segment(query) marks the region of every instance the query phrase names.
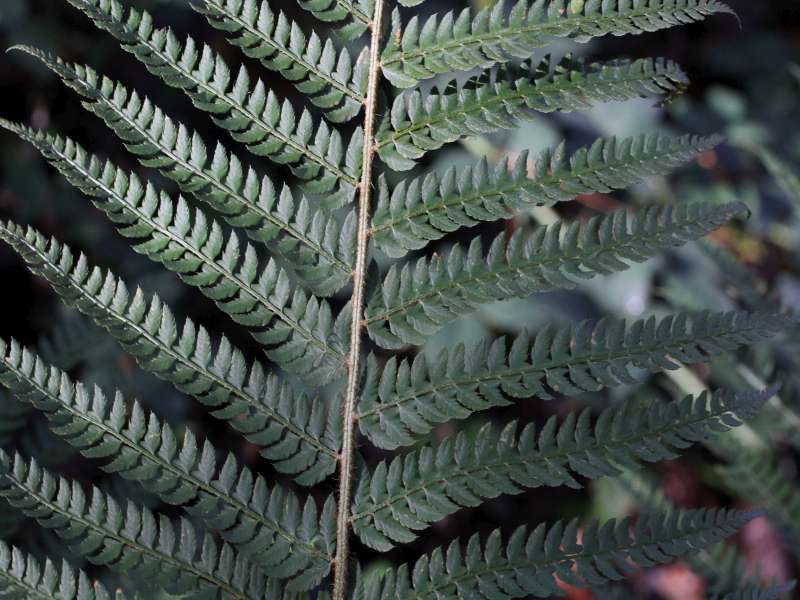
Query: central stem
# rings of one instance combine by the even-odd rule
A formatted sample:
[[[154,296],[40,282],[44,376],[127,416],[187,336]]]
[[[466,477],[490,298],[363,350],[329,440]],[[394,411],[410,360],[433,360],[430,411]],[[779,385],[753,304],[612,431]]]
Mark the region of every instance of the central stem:
[[[353,291],[351,302],[352,316],[350,347],[348,361],[348,380],[342,405],[343,419],[343,443],[340,461],[340,473],[337,516],[337,540],[333,600],[346,600],[349,552],[351,494],[355,448],[356,403],[359,386],[361,343],[364,322],[363,317],[367,279],[369,223],[372,193],[373,164],[375,156],[375,126],[377,106],[378,86],[380,78],[380,44],[385,0],[375,0],[374,18],[371,24],[371,41],[369,57],[369,75],[365,108],[362,171],[359,194],[359,209],[357,235],[357,249]]]

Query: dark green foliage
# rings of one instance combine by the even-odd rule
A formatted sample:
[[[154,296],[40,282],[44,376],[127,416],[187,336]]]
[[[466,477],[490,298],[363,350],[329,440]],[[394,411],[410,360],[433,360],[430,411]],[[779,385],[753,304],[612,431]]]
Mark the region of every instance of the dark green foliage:
[[[587,110],[596,102],[622,101],[650,94],[667,94],[688,83],[685,75],[676,64],[662,60],[617,61],[608,63],[587,63],[569,58],[556,62],[550,56],[537,64],[524,64],[472,79],[463,85],[451,84],[441,93],[408,92],[397,97],[390,112],[385,118],[377,135],[378,154],[393,170],[408,171],[427,153],[469,135],[489,134],[500,129],[510,129],[542,113]]]
[[[490,167],[484,158],[474,166],[461,169],[453,168],[442,174],[432,173],[424,177],[403,181],[390,192],[385,184],[381,185],[373,220],[373,238],[380,249],[393,257],[403,257],[408,251],[424,248],[427,244],[463,227],[471,227],[481,222],[505,219],[516,210],[571,200],[579,195],[622,189],[647,176],[666,173],[719,143],[719,138],[670,137],[647,134],[638,138],[598,140],[591,146],[568,156],[563,145],[551,152],[543,152],[529,168],[528,153],[523,153],[511,165],[508,158],[501,159],[496,167]]]
[[[635,465],[637,461],[656,462],[676,458],[675,452],[735,426],[757,414],[763,404],[775,391],[771,390],[764,393],[735,396],[714,395],[688,396],[681,401],[666,405],[629,403],[603,412],[592,426],[590,409],[570,413],[560,425],[555,415],[539,430],[531,423],[518,432],[519,424],[514,420],[499,432],[488,424],[473,438],[463,432],[434,448],[427,446],[386,463],[380,463],[373,472],[360,477],[353,508],[354,530],[368,546],[385,551],[400,543],[412,542],[420,531],[464,506],[477,506],[485,500],[503,494],[517,494],[528,488],[546,486],[580,487],[576,475],[592,479],[618,473],[619,466]]]
[[[96,600],[126,600],[127,596],[121,590],[112,595],[100,582],[92,582],[84,572],[75,570],[64,560],[59,567],[47,558],[43,565],[33,557],[24,553],[19,549],[0,541],[0,578],[3,582],[0,597],[6,600]]]
[[[185,598],[367,600],[547,597],[560,591],[556,579],[579,586],[598,586],[720,543],[756,515],[727,510],[655,511],[640,518],[519,528],[504,542],[499,532],[423,556],[414,566],[361,567],[351,537],[381,552],[415,541],[432,525],[463,509],[534,487],[572,487],[648,463],[670,460],[697,442],[719,449],[729,434],[753,419],[775,391],[713,391],[664,402],[655,395],[550,417],[540,428],[525,418],[456,431],[439,442],[421,439],[438,426],[521,401],[551,400],[638,382],[637,371],[656,374],[764,341],[796,323],[769,303],[752,303],[753,312],[676,313],[629,322],[611,318],[525,332],[512,340],[492,335],[469,349],[458,343],[434,356],[424,347],[433,334],[489,304],[582,285],[707,236],[747,212],[744,204],[700,202],[626,210],[534,228],[517,222],[484,246],[483,230],[451,242],[448,234],[595,193],[609,193],[677,168],[719,144],[720,137],[645,135],[628,139],[601,139],[568,155],[566,142],[534,161],[508,154],[439,173],[423,171],[424,160],[447,144],[512,128],[546,113],[587,110],[597,103],[650,97],[669,101],[689,84],[679,65],[662,59],[603,61],[533,56],[554,38],[578,40],[655,31],[731,11],[717,0],[533,0],[406,20],[382,0],[297,0],[312,21],[297,20],[295,8],[268,0],[195,0],[190,4],[240,52],[270,71],[264,78],[228,64],[217,50],[156,24],[151,14],[120,0],[68,0],[168,86],[179,89],[224,132],[254,155],[247,158],[198,134],[204,126],[173,118],[154,100],[85,66],[28,46],[16,47],[40,60],[98,116],[142,166],[171,180],[183,195],[172,196],[146,174],[119,168],[69,138],[2,119],[1,125],[30,143],[104,214],[137,252],[158,263],[209,299],[253,339],[209,333],[203,317],[185,318],[158,296],[132,285],[57,239],[10,221],[0,223],[0,238],[72,308],[92,319],[141,367],[195,400],[249,443],[235,456],[225,434],[194,432],[187,423],[173,423],[117,390],[88,384],[71,360],[98,332],[64,331],[38,354],[0,335],[0,380],[16,399],[0,396],[0,433],[10,445],[34,410],[44,415],[53,432],[114,479],[88,488],[15,451],[0,451],[0,497],[56,534],[120,590],[118,598],[154,598],[167,591]],[[38,562],[0,542],[0,597],[105,600],[110,593],[70,567]],[[770,471],[760,467],[736,483],[762,485],[794,522],[791,494]],[[732,599],[771,598],[782,589],[735,587],[731,581],[710,589]],[[356,429],[381,450],[419,444],[401,456],[359,452]],[[739,562],[712,548],[725,574]],[[330,24],[330,36],[316,32],[313,18]],[[407,90],[440,74],[439,85]],[[293,86],[302,103],[279,95]],[[401,7],[422,7],[424,0],[401,0]]]
[[[477,593],[493,600],[531,596],[546,597],[559,593],[556,575],[563,581],[583,587],[598,585],[620,579],[637,567],[650,567],[689,553],[730,535],[757,515],[753,513],[699,510],[640,516],[634,527],[630,519],[587,524],[578,543],[578,520],[549,526],[541,525],[530,532],[524,527],[517,528],[505,544],[499,531],[493,531],[482,548],[478,535],[471,536],[464,550],[457,540],[445,550],[439,549],[421,559],[411,568],[405,565],[384,575],[368,596],[382,600],[439,597],[460,597]]]
[[[414,443],[414,434],[426,434],[434,425],[455,418],[465,418],[477,411],[509,404],[511,400],[535,397],[550,399],[555,393],[574,394],[635,382],[630,372],[631,367],[653,372],[676,367],[676,360],[695,364],[728,349],[759,340],[767,332],[775,333],[790,322],[786,317],[772,314],[702,313],[692,316],[683,313],[658,322],[653,318],[628,325],[619,320],[587,321],[577,326],[547,327],[532,340],[528,334],[521,335],[509,345],[504,337],[469,348],[460,343],[451,351],[444,349],[434,361],[419,354],[412,362],[390,359],[382,368],[373,356],[368,361],[363,394],[359,407],[359,423],[362,431],[377,446],[391,449]]]
[[[484,253],[480,238],[475,238],[468,247],[454,246],[447,255],[391,267],[365,309],[366,322],[370,336],[383,348],[398,348],[405,344],[420,344],[444,325],[484,304],[499,300],[522,297],[535,293],[575,287],[579,281],[624,270],[632,263],[645,261],[664,251],[703,237],[747,209],[741,204],[717,205],[683,204],[673,208],[650,207],[631,218],[625,210],[594,218],[583,226],[577,221],[567,225],[561,222],[529,231],[518,229],[513,235],[499,234]]]

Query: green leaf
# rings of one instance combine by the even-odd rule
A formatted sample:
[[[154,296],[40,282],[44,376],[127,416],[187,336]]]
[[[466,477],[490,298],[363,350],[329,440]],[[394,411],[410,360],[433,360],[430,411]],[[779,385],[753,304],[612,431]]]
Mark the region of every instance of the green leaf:
[[[717,446],[731,463],[716,470],[727,485],[736,495],[764,508],[769,516],[780,526],[788,547],[795,556],[800,556],[800,491],[794,478],[788,477],[770,453],[763,453],[746,447],[732,438],[727,437],[719,440]]]
[[[374,11],[374,0],[296,0],[301,7],[310,12],[318,19],[324,22],[340,23],[338,30],[339,35],[345,40],[350,41],[360,36],[370,27]]]
[[[773,313],[729,313],[680,314],[667,317],[658,322],[653,318],[637,321],[627,326],[623,320],[609,319],[563,327],[547,326],[533,339],[525,332],[508,347],[504,337],[468,349],[461,343],[451,350],[445,349],[433,361],[420,354],[412,362],[391,357],[382,368],[373,356],[368,361],[359,412],[359,429],[377,446],[390,449],[415,443],[414,434],[427,434],[435,424],[468,417],[475,412],[510,404],[509,398],[521,399],[535,397],[551,400],[557,394],[573,395],[636,382],[628,370],[632,367],[652,372],[676,368],[676,360],[689,364],[705,361],[720,353],[776,335],[791,323],[791,318]]]
[[[364,49],[354,64],[348,49],[338,50],[330,39],[324,40],[314,32],[307,38],[299,24],[291,20],[282,12],[277,13],[271,9],[267,0],[196,0],[193,8],[206,16],[211,25],[229,34],[231,43],[241,49],[245,55],[258,59],[266,67],[280,73],[316,106],[322,109],[330,120],[337,123],[349,121],[359,114],[364,105],[369,67],[367,48]]]
[[[514,160],[506,156],[492,169],[484,158],[474,166],[458,169],[454,167],[441,174],[435,173],[401,182],[390,192],[383,180],[379,186],[379,193],[372,224],[373,239],[381,250],[393,257],[402,257],[410,250],[422,249],[429,243],[463,227],[471,227],[483,222],[510,218],[514,211],[571,200],[582,194],[605,193],[624,188],[652,175],[664,175],[718,144],[720,137],[701,138],[692,136],[673,137],[652,134],[624,139],[598,139],[589,147],[579,149],[569,157],[563,144],[553,151],[546,150],[531,164],[526,151]]]
[[[531,596],[546,597],[563,593],[555,576],[564,582],[579,587],[595,586],[623,578],[640,567],[644,568],[666,563],[730,536],[759,513],[704,509],[640,516],[635,525],[630,518],[608,521],[602,524],[592,520],[579,533],[577,521],[559,522],[549,527],[541,525],[529,533],[524,526],[515,530],[504,547],[499,530],[492,531],[482,550],[478,534],[472,535],[464,550],[456,540],[446,550],[438,549],[420,559],[412,568],[406,565],[388,571],[373,581],[370,597],[401,600],[458,597],[488,597],[498,600]]]
[[[594,217],[582,227],[579,222],[516,230],[511,236],[503,233],[494,238],[487,252],[483,250],[481,238],[476,236],[468,247],[454,246],[446,255],[420,259],[415,262],[390,267],[381,285],[369,300],[365,313],[369,335],[383,348],[399,348],[406,344],[423,344],[428,337],[459,317],[472,312],[484,304],[496,301],[527,297],[532,294],[576,287],[579,281],[626,270],[632,263],[643,262],[662,252],[701,238],[720,227],[736,215],[746,212],[746,207],[738,203],[723,205],[696,203],[663,208],[649,206],[630,219],[625,209],[607,215]]]
[[[345,145],[341,135],[323,120],[316,126],[310,112],[304,111],[298,118],[289,101],[282,101],[259,80],[254,83],[244,66],[234,75],[221,57],[208,46],[199,46],[190,36],[182,45],[171,30],[154,28],[152,17],[147,12],[131,8],[126,15],[122,4],[117,0],[67,0],[82,11],[100,28],[109,32],[121,42],[124,49],[132,53],[151,71],[169,85],[183,90],[198,108],[212,114],[215,123],[229,132],[235,140],[246,145],[252,153],[289,166],[297,177],[305,181],[304,188],[308,193],[324,196],[327,206],[336,207],[352,202],[360,176],[363,135],[359,128]]]
[[[405,171],[414,168],[416,162],[431,151],[470,135],[485,135],[501,129],[513,129],[519,126],[519,122],[535,118],[541,113],[587,110],[595,103],[626,100],[654,95],[673,94],[688,83],[686,76],[675,63],[661,59],[591,63],[567,57],[559,61],[547,56],[540,62],[505,68],[496,73],[480,75],[461,85],[452,82],[440,93],[413,91],[399,95],[395,100],[390,114],[385,117],[377,135],[378,152],[383,161],[396,170]]]
[[[94,581],[82,570],[76,570],[65,560],[58,566],[47,557],[43,566],[40,561],[16,547],[0,541],[0,596],[5,600],[91,600],[127,600],[128,596],[119,589],[112,595],[100,582]]]
[[[372,473],[364,473],[360,479],[352,510],[353,529],[364,543],[380,551],[387,551],[397,544],[411,542],[433,523],[441,520],[466,506],[478,506],[487,499],[506,494],[518,494],[529,488],[566,486],[580,489],[577,476],[594,479],[619,473],[619,465],[636,466],[638,461],[657,462],[677,458],[676,452],[751,419],[776,391],[772,389],[761,393],[735,395],[731,393],[704,394],[668,404],[633,402],[606,409],[592,426],[590,409],[569,413],[560,426],[555,415],[537,432],[535,424],[528,424],[517,434],[518,424],[515,420],[498,432],[491,424],[484,426],[474,438],[464,431],[435,447],[428,446],[379,465]]]
[[[423,24],[415,15],[404,28],[398,20],[382,55],[383,74],[397,87],[408,88],[437,74],[491,67],[515,59],[528,59],[534,51],[549,44],[553,38],[568,38],[581,42],[609,34],[616,35],[636,34],[655,31],[699,20],[716,13],[732,13],[731,9],[718,0],[589,0],[579,7],[568,4],[566,0],[517,0],[508,11],[506,1],[502,0],[474,15],[470,9],[431,16]]]
[[[187,319],[180,328],[172,310],[156,296],[149,298],[140,288],[131,294],[127,285],[112,273],[90,266],[85,256],[76,257],[70,248],[52,239],[48,240],[31,228],[25,229],[10,223],[0,225],[0,237],[19,253],[32,271],[48,280],[65,302],[93,319],[115,337],[122,347],[137,360],[141,367],[172,383],[180,391],[191,395],[214,410],[212,415],[225,421],[248,438],[280,472],[291,474],[302,485],[314,485],[335,471],[341,439],[338,423],[327,413],[323,402],[298,393],[274,375],[269,375],[259,362],[246,360],[244,353],[224,338],[215,343],[204,328]]]
[[[271,577],[290,578],[291,589],[308,589],[318,584],[328,571],[335,539],[315,533],[317,528],[331,528],[329,523],[320,524],[319,513],[312,497],[302,505],[295,494],[278,486],[267,487],[265,480],[248,469],[240,467],[231,453],[221,465],[216,464],[220,452],[207,442],[201,444],[188,430],[181,445],[174,431],[153,414],[147,415],[137,402],[129,406],[119,391],[110,400],[98,386],[91,389],[70,379],[66,373],[46,364],[37,356],[14,341],[9,344],[0,339],[0,380],[18,396],[46,414],[53,430],[89,458],[103,460],[103,469],[140,483],[168,503],[181,506],[245,555],[254,564],[268,571]],[[321,519],[330,520],[332,513],[333,499],[329,498]],[[314,533],[304,532],[300,524],[306,520],[314,524]]]
[[[63,79],[64,83],[86,98],[85,107],[97,115],[124,141],[127,148],[146,166],[158,168],[161,173],[177,182],[183,192],[194,196],[221,214],[230,225],[244,230],[251,239],[264,243],[277,256],[285,257],[318,294],[329,295],[350,281],[354,260],[354,239],[355,215],[351,212],[342,227],[324,211],[313,209],[311,201],[304,197],[298,206],[287,185],[279,193],[274,183],[218,144],[211,154],[199,135],[180,123],[175,122],[151,101],[100,75],[89,67],[65,62],[59,58],[30,47],[20,46],[21,50],[36,57]]]
[[[94,204],[110,217],[124,237],[140,240],[133,249],[180,275],[183,281],[199,289],[236,322],[249,328],[253,336],[267,348],[267,356],[291,373],[308,373],[314,370],[322,380],[331,379],[342,367],[344,352],[328,303],[292,287],[288,274],[271,259],[264,268],[260,266],[256,250],[250,244],[242,244],[235,233],[225,236],[222,227],[198,209],[192,209],[181,196],[176,201],[146,182],[89,153],[70,139],[54,136],[1,120],[0,124],[34,145],[72,184],[94,199]]]
[[[124,506],[94,486],[87,493],[78,483],[56,476],[41,468],[35,460],[27,461],[17,453],[11,456],[0,450],[0,492],[10,503],[38,521],[42,526],[52,529],[79,553],[85,555],[90,562],[129,574],[140,582],[174,593],[191,591],[193,598],[206,599],[255,600],[266,586],[265,577],[257,572],[227,545],[218,547],[211,536],[198,531],[188,520],[182,518],[177,529],[169,519],[129,502]]]

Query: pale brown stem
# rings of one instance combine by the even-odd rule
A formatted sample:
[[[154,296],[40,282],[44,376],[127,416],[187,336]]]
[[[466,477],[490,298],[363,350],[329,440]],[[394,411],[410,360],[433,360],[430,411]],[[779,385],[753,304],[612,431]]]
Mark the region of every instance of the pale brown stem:
[[[340,459],[337,519],[337,543],[333,595],[333,600],[346,600],[349,555],[350,521],[350,512],[355,444],[356,406],[359,387],[360,360],[367,273],[370,210],[373,190],[372,182],[375,153],[375,128],[378,88],[380,77],[380,48],[385,0],[375,0],[374,18],[371,27],[370,66],[364,120],[364,143],[362,163],[362,175],[359,193],[359,207],[356,263],[351,304],[352,320],[348,368],[348,380],[342,404],[343,422],[343,444]]]

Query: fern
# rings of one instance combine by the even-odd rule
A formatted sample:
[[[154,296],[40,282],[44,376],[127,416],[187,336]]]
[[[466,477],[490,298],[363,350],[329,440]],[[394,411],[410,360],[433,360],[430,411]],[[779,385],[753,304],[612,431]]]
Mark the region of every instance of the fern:
[[[756,588],[750,583],[758,580],[758,573],[748,569],[746,557],[733,545],[722,543],[705,549],[685,559],[695,573],[701,576],[706,586],[706,592],[713,597],[733,597],[742,590]],[[655,511],[676,510],[674,503],[669,500],[655,477],[642,470],[623,469],[617,477],[618,486],[632,496],[642,510],[650,512]],[[762,586],[761,590],[769,589]]]
[[[88,194],[105,200],[94,203],[107,213],[124,236],[145,239],[135,249],[183,276],[184,281],[197,287],[237,322],[255,330],[254,337],[266,345],[276,346],[267,354],[293,372],[306,372],[320,368],[326,379],[333,376],[343,360],[344,352],[339,336],[335,336],[331,310],[327,303],[293,289],[288,274],[272,260],[260,269],[256,250],[248,244],[243,247],[235,233],[226,237],[221,226],[198,209],[192,209],[182,197],[176,201],[139,178],[93,156],[71,140],[44,134],[6,122],[0,121],[5,126],[34,143],[69,180]],[[277,317],[285,324],[263,331]]]
[[[727,6],[716,0],[589,0],[585,2],[568,2],[564,0],[517,0],[508,12],[504,0],[473,15],[466,8],[457,15],[451,12],[430,17],[422,25],[417,17],[413,18],[403,27],[395,15],[392,33],[382,55],[382,71],[394,85],[404,88],[412,86],[439,73],[485,68],[517,58],[526,59],[537,49],[546,46],[553,37],[566,37],[582,41],[609,34],[620,35],[654,31],[701,19],[714,13],[731,12]]]
[[[97,488],[92,488],[88,496],[80,486],[63,478],[59,478],[42,469],[35,460],[28,460],[17,454],[11,456],[0,452],[1,475],[0,492],[10,503],[36,519],[44,526],[51,528],[92,562],[131,574],[149,585],[161,586],[168,591],[180,592],[189,590],[199,598],[255,598],[264,585],[262,577],[226,546],[218,548],[212,537],[197,531],[188,520],[182,520],[177,529],[166,517],[153,514],[149,510],[130,503],[125,507]]]
[[[471,167],[459,170],[452,168],[440,175],[436,173],[402,182],[390,191],[385,183],[381,186],[373,218],[372,236],[379,248],[392,257],[400,258],[410,250],[417,250],[455,230],[505,218],[515,210],[572,200],[578,195],[622,189],[649,175],[664,174],[719,143],[719,138],[672,138],[648,134],[637,138],[598,140],[589,148],[581,149],[568,158],[563,145],[552,152],[546,151],[529,167],[527,152],[520,155],[511,167],[507,158],[492,169],[484,159]]]
[[[591,107],[591,102],[622,101],[652,93],[669,93],[687,83],[685,76],[676,64],[661,60],[588,64],[568,58],[558,63],[547,57],[541,63],[508,68],[494,74],[486,82],[484,76],[476,77],[462,86],[451,85],[451,89],[439,94],[411,92],[398,96],[377,133],[378,156],[393,169],[400,171],[410,170],[427,153],[471,134],[483,134],[516,127],[521,120],[527,120],[541,113],[584,110]]]
[[[454,245],[446,257],[437,256],[401,266],[392,265],[379,288],[368,303],[365,312],[365,323],[372,339],[383,348],[398,348],[405,344],[420,344],[444,325],[486,303],[548,291],[574,287],[578,281],[625,270],[629,265],[625,261],[642,262],[665,250],[704,236],[746,209],[742,204],[716,206],[686,204],[660,210],[654,207],[641,212],[629,223],[627,210],[592,219],[582,228],[577,221],[568,226],[561,223],[531,231],[519,230],[511,236],[499,234],[484,254],[480,238],[475,238],[466,250]]]
[[[629,372],[630,367],[653,371],[675,368],[675,359],[694,364],[727,349],[758,340],[767,331],[778,332],[788,321],[776,315],[717,314],[702,313],[690,322],[686,314],[666,318],[658,323],[653,319],[638,321],[628,327],[621,321],[584,322],[578,326],[560,328],[550,327],[540,332],[532,342],[527,332],[520,335],[509,347],[503,338],[467,349],[462,343],[450,351],[446,349],[432,362],[420,354],[412,362],[390,359],[382,368],[373,356],[367,362],[367,372],[359,408],[360,429],[377,446],[390,449],[414,443],[413,433],[428,433],[434,424],[457,418],[464,418],[477,411],[509,404],[508,398],[552,398],[554,393],[577,394],[636,381]]]
[[[463,551],[456,541],[444,551],[439,549],[419,560],[412,569],[405,565],[386,574],[370,597],[380,598],[422,598],[442,596],[457,597],[476,593],[500,599],[530,596],[547,597],[559,593],[556,575],[564,582],[583,587],[620,579],[632,569],[632,564],[647,567],[666,562],[728,536],[757,515],[753,513],[697,510],[640,516],[631,534],[632,522],[628,520],[587,523],[578,543],[578,522],[558,523],[549,527],[541,525],[529,533],[524,527],[517,528],[504,546],[499,530],[491,533],[483,550],[477,535],[471,537]]]
[[[148,299],[140,288],[131,296],[126,285],[112,274],[89,266],[84,256],[76,258],[69,248],[48,240],[32,229],[26,230],[11,224],[0,227],[0,236],[17,250],[33,271],[45,277],[68,303],[95,320],[118,340],[124,349],[138,359],[141,365],[214,409],[213,415],[226,420],[262,450],[264,456],[275,461],[275,466],[279,471],[296,474],[299,482],[307,484],[317,483],[335,470],[335,459],[341,442],[322,406],[297,393],[273,376],[268,375],[258,362],[248,363],[243,352],[235,347],[225,338],[214,344],[207,331],[190,320],[185,321],[179,335],[174,313],[157,297]]]
[[[55,598],[61,600],[126,600],[127,596],[119,589],[113,596],[100,582],[94,582],[82,571],[76,571],[64,560],[60,567],[47,559],[43,565],[33,557],[24,553],[19,549],[0,541],[0,581],[3,581],[0,596],[8,600],[51,600]]]
[[[569,155],[565,143],[529,163],[529,153],[435,173],[422,164],[444,145],[519,125],[547,113],[585,110],[596,103],[645,97],[669,100],[690,85],[680,66],[662,59],[596,61],[534,57],[553,37],[577,40],[658,30],[731,11],[718,0],[527,0],[406,21],[383,0],[297,0],[302,9],[335,30],[330,40],[269,0],[195,0],[193,7],[241,53],[270,71],[265,78],[228,64],[219,52],[157,25],[150,14],[117,0],[68,0],[169,86],[179,89],[252,157],[208,141],[126,84],[33,47],[17,47],[43,62],[115,134],[146,171],[155,170],[175,183],[183,195],[173,196],[152,184],[149,173],[130,173],[63,136],[3,120],[0,124],[30,143],[100,210],[137,251],[196,288],[252,336],[268,363],[202,326],[56,239],[10,221],[0,224],[0,238],[69,305],[93,320],[146,370],[193,398],[248,441],[278,474],[275,481],[189,430],[182,431],[121,393],[89,386],[66,373],[70,366],[37,355],[14,340],[0,341],[0,380],[17,398],[1,410],[44,413],[53,432],[112,475],[141,485],[153,510],[103,491],[63,478],[18,453],[0,453],[0,496],[60,535],[99,569],[120,572],[125,594],[172,592],[193,598],[511,598],[558,593],[558,581],[596,587],[633,571],[696,552],[729,536],[756,514],[727,511],[669,511],[584,527],[578,541],[578,521],[518,530],[504,543],[499,532],[435,551],[415,564],[370,572],[358,562],[351,537],[381,552],[414,541],[434,524],[465,507],[539,486],[575,486],[640,464],[674,458],[694,443],[719,444],[717,435],[753,419],[775,389],[738,395],[722,390],[665,404],[652,399],[551,417],[540,429],[520,418],[499,429],[489,423],[471,436],[466,429],[435,444],[419,439],[438,426],[525,399],[547,400],[637,382],[635,370],[653,373],[701,361],[778,334],[794,320],[761,303],[756,312],[677,314],[631,322],[605,319],[451,348],[434,357],[424,348],[431,335],[492,302],[567,289],[702,238],[745,213],[743,204],[686,204],[615,213],[499,234],[484,249],[480,230],[463,245],[443,239],[463,229],[513,217],[517,211],[624,188],[652,175],[664,175],[720,143],[719,137],[645,135],[625,140],[602,139]],[[109,596],[79,573],[39,564],[0,544],[0,594],[34,597],[59,593],[69,600]],[[358,430],[378,449],[417,448],[376,462],[358,452]],[[283,80],[300,92],[297,102],[277,95]],[[440,74],[438,87],[409,89]],[[724,589],[743,597],[773,590]],[[264,161],[287,168],[263,175]],[[410,10],[422,0],[401,0]]]
[[[381,462],[371,474],[361,476],[353,507],[354,530],[365,544],[382,551],[390,550],[397,543],[408,543],[417,538],[413,530],[422,530],[462,507],[479,505],[484,499],[504,494],[516,494],[527,488],[546,486],[581,487],[574,475],[595,478],[618,473],[616,465],[634,463],[636,459],[654,462],[675,458],[674,449],[683,448],[737,424],[737,418],[751,418],[774,392],[736,397],[711,396],[687,397],[668,406],[655,404],[643,409],[630,404],[604,411],[592,428],[590,410],[570,413],[561,425],[554,416],[538,432],[532,423],[517,433],[518,423],[512,422],[499,432],[486,425],[472,441],[464,432],[434,448],[427,446],[387,463]]]
[[[330,39],[324,41],[314,32],[308,40],[299,25],[290,20],[281,12],[276,14],[265,0],[203,0],[202,4],[193,5],[195,9],[206,15],[213,26],[236,35],[230,42],[242,49],[245,55],[259,59],[264,66],[280,73],[287,79],[293,82],[299,91],[308,97],[314,105],[323,109],[331,121],[338,123],[350,120],[360,112],[364,104],[369,66],[365,48],[355,63],[346,49],[339,51]]]
[[[283,257],[295,266],[295,270],[311,283],[317,292],[328,295],[343,286],[349,279],[354,257],[353,239],[354,215],[348,218],[343,227],[319,210],[314,210],[310,201],[304,197],[298,206],[290,189],[284,186],[280,193],[269,178],[259,176],[252,167],[245,168],[244,161],[218,144],[210,157],[206,145],[198,135],[170,118],[158,107],[117,83],[102,77],[89,67],[63,62],[58,58],[29,47],[18,47],[24,51],[40,59],[63,79],[65,83],[87,99],[84,106],[102,118],[144,165],[156,168],[179,184],[183,191],[196,197],[221,214],[230,225],[242,228],[252,240],[265,243],[276,256]]]
[[[147,416],[138,403],[133,405],[128,418],[126,403],[119,392],[110,402],[101,389],[87,390],[85,386],[73,383],[64,372],[49,366],[17,343],[0,341],[0,380],[20,396],[47,414],[56,432],[91,458],[108,459],[105,469],[141,483],[168,503],[187,506],[189,513],[203,519],[209,529],[219,530],[223,537],[258,564],[283,577],[293,576],[297,586],[308,588],[328,572],[332,543],[333,500],[329,499],[322,512],[320,533],[309,531],[309,523],[317,523],[318,511],[313,500],[309,500],[302,506],[295,495],[278,487],[269,488],[263,478],[239,467],[230,455],[219,469],[216,463],[217,450],[207,442],[201,445],[189,432],[179,448],[177,435],[154,415]]]
[[[298,118],[290,103],[282,101],[259,80],[254,85],[243,66],[234,77],[222,58],[206,45],[201,50],[191,37],[182,45],[171,31],[153,28],[150,13],[133,9],[123,18],[123,6],[116,0],[69,0],[71,4],[84,11],[99,26],[118,38],[125,49],[133,53],[151,71],[170,85],[182,89],[197,107],[212,114],[217,125],[230,132],[234,139],[245,144],[252,153],[290,166],[297,176],[307,181],[305,187],[309,192],[327,195],[329,206],[339,206],[352,201],[360,177],[359,151],[363,143],[363,136],[358,130],[345,145],[340,135],[323,121],[316,126],[309,111],[304,111]]]

